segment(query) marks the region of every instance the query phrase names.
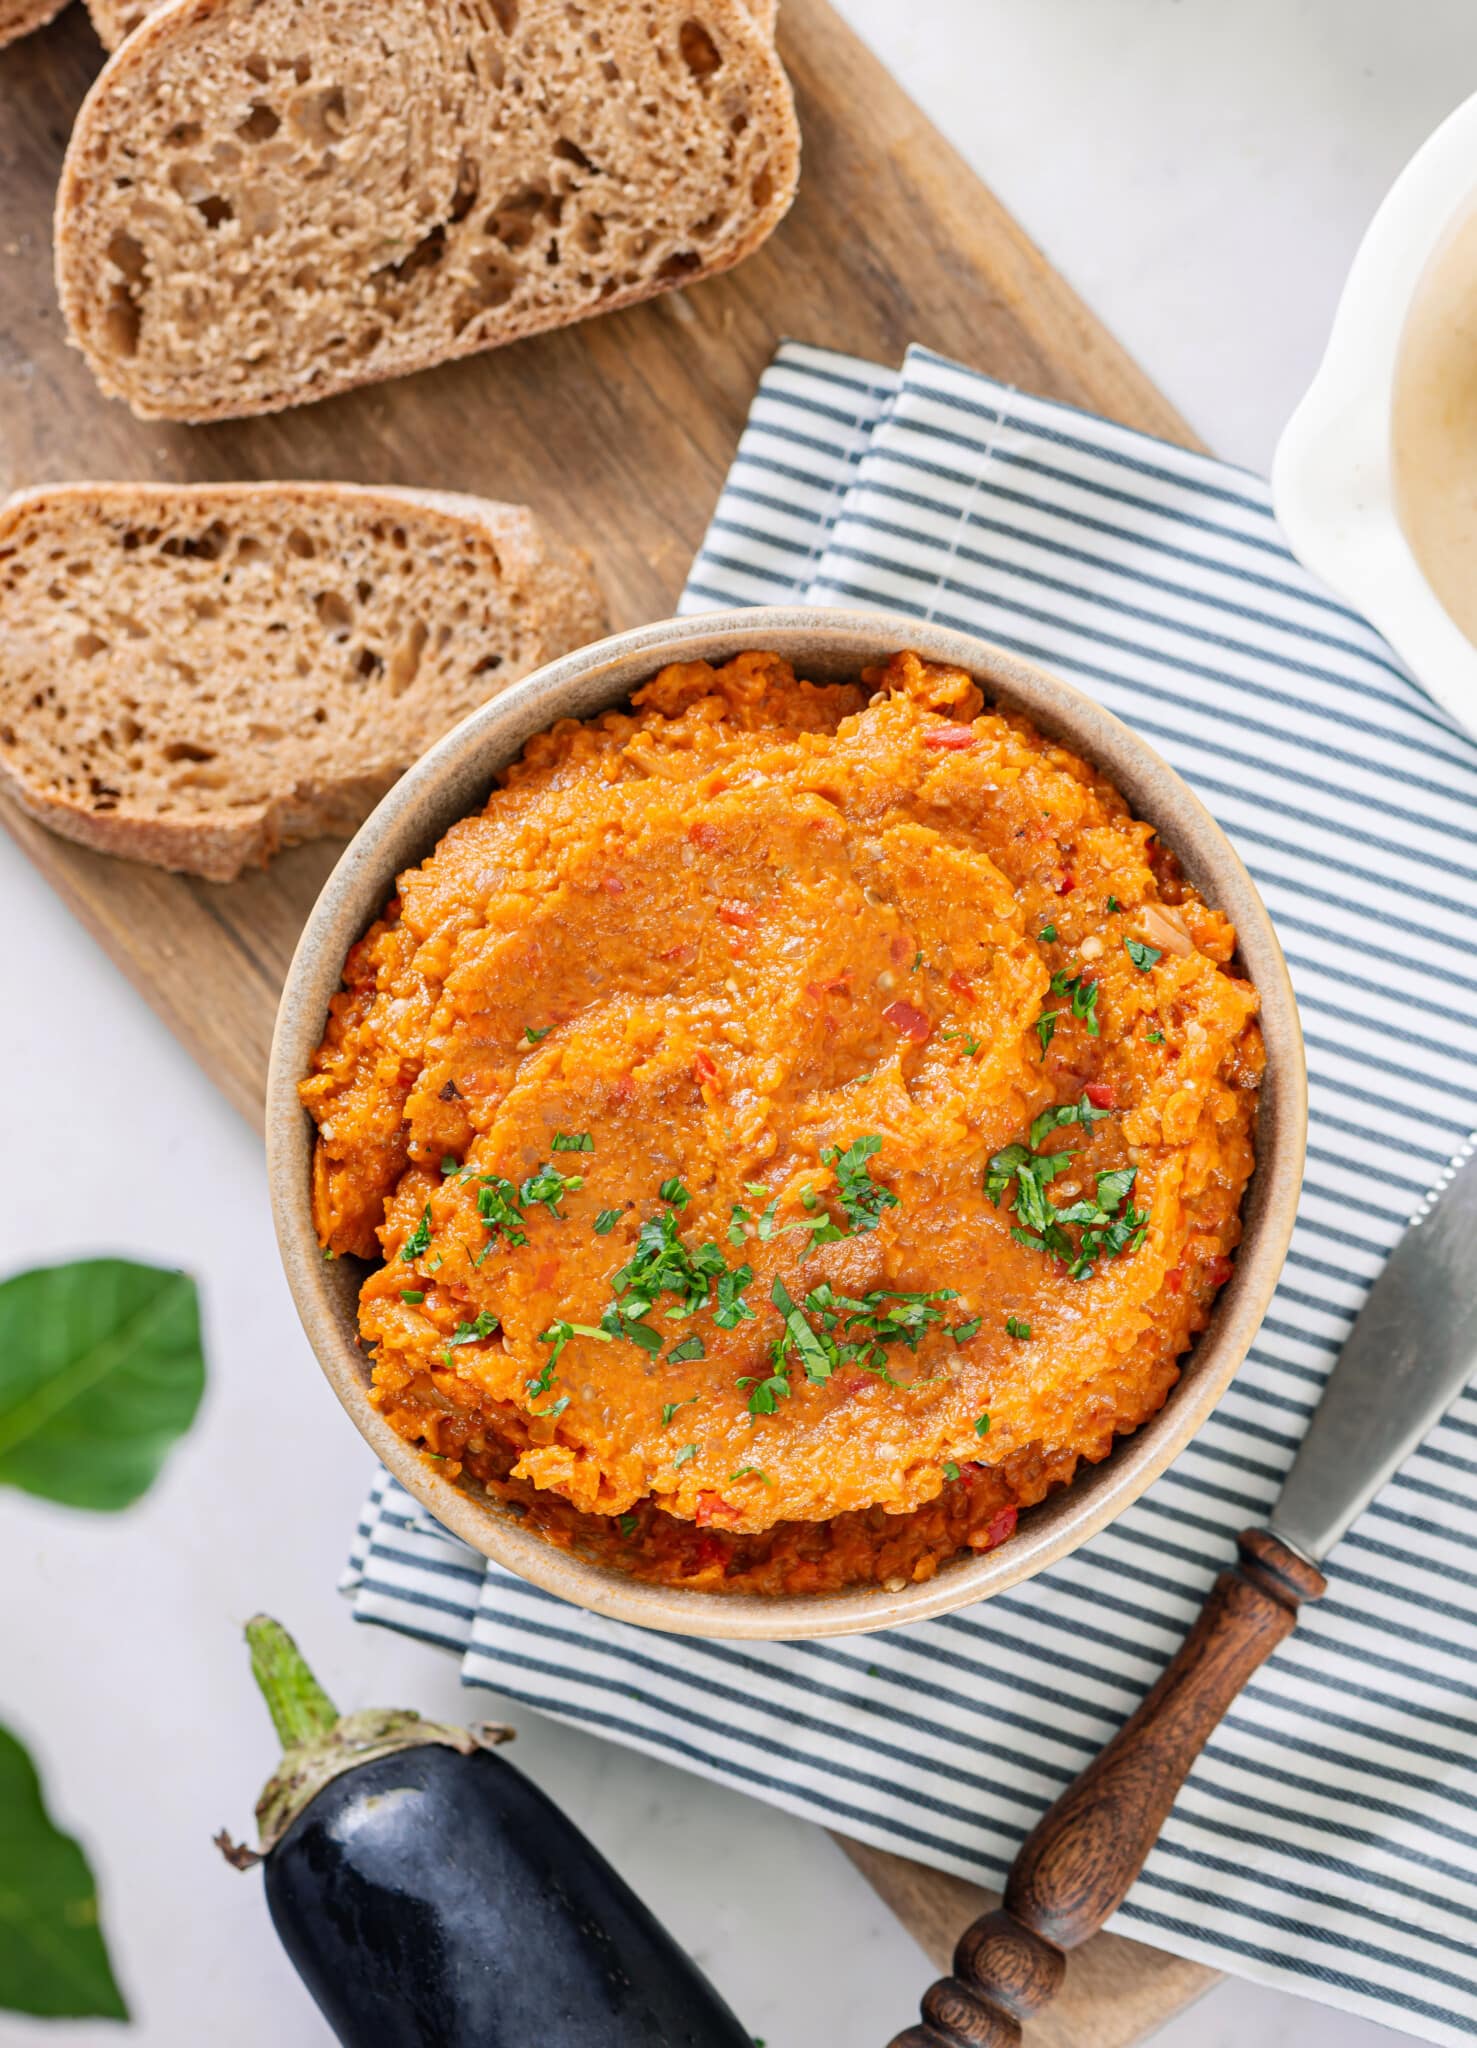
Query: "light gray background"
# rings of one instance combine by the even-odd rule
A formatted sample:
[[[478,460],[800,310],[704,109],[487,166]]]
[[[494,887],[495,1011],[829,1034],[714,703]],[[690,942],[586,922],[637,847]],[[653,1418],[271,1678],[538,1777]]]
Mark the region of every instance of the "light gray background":
[[[147,1503],[125,1518],[86,1518],[0,1494],[0,1712],[38,1751],[58,1814],[85,1835],[102,1874],[105,1917],[136,2022],[140,2048],[319,2048],[328,2038],[273,1940],[256,1880],[227,1871],[208,1844],[221,1822],[243,1833],[273,1748],[239,1648],[239,1623],[264,1606],[298,1629],[342,1702],[413,1704],[450,1718],[494,1703],[460,1698],[452,1666],[436,1653],[351,1624],[332,1588],[368,1475],[363,1450],[309,1361],[277,1271],[258,1144],[4,838],[0,838],[5,967],[0,972],[0,1072],[6,1079],[0,1268],[111,1248],[188,1266],[204,1283],[213,1380],[201,1423]],[[1346,265],[1377,198],[1424,134],[1477,83],[1477,12],[1467,0],[839,0],[845,12],[1217,451],[1260,468],[1315,363]],[[589,1830],[707,1967],[769,2048],[878,2048],[910,2018],[930,1967],[822,1833],[761,1806],[521,1713],[518,1759]],[[1177,2048],[1373,2048],[1398,2037],[1294,1999],[1228,1982],[1159,2038]],[[106,2037],[99,2026],[41,2026],[0,2017],[0,2042],[74,2048]]]

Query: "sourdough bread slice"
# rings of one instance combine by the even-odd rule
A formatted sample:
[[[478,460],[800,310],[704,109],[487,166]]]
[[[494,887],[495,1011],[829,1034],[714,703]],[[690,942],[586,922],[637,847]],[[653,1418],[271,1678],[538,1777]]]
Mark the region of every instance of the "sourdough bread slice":
[[[547,535],[527,509],[457,495],[327,484],[280,483],[228,486],[73,485],[20,493],[0,509],[0,787],[43,824],[92,848],[223,881],[301,839],[350,833],[399,774],[459,719],[542,663],[603,633],[604,611],[585,558]]]
[[[109,51],[116,49],[126,36],[148,16],[157,11],[167,0],[86,0],[97,35]],[[775,32],[779,0],[745,0],[751,12],[771,36]],[[48,15],[66,0],[50,0],[46,10]],[[0,21],[3,21],[3,0],[0,0]]]
[[[57,204],[58,285],[67,321],[103,388],[145,417],[200,420],[271,411],[615,309],[727,268],[757,247],[789,208],[798,176],[799,140],[791,95],[770,31],[738,0],[269,0],[173,0],[129,35],[90,91],[72,134]]]
[[[68,0],[0,0],[0,48],[42,27],[59,13]]]

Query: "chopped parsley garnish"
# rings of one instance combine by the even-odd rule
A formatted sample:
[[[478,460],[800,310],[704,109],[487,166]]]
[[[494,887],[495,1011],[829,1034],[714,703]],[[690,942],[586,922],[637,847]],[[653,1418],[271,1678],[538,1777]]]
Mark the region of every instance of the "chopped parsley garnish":
[[[974,1059],[982,1048],[982,1042],[966,1031],[947,1028],[941,1031],[941,1036],[945,1041],[957,1038],[962,1039],[966,1057]]]
[[[604,1342],[611,1342],[611,1333],[602,1328],[577,1324],[557,1319],[539,1337],[538,1341],[552,1343],[553,1349],[536,1382],[527,1382],[525,1390],[534,1398],[550,1389],[554,1369],[566,1345],[577,1334]]]
[[[518,1200],[525,1206],[542,1204],[556,1220],[565,1220],[557,1204],[567,1195],[584,1187],[583,1175],[568,1175],[551,1165],[542,1165],[524,1180],[518,1192]]]
[[[617,1519],[619,1529],[623,1538],[629,1539],[635,1532],[637,1525],[637,1519],[635,1514],[621,1514]]]
[[[753,1466],[742,1466],[729,1474],[729,1482],[748,1477],[756,1478],[766,1485],[770,1484],[763,1470]]]
[[[698,1450],[696,1442],[684,1445],[674,1455],[672,1461],[674,1467],[679,1467],[697,1456]]]
[[[1049,923],[1041,928],[1039,937],[1042,942],[1051,943],[1056,941],[1057,935],[1057,928],[1055,923]]]
[[[685,1209],[692,1199],[690,1193],[679,1178],[671,1177],[662,1183],[659,1190],[660,1198],[679,1210]]]
[[[620,1220],[622,1212],[618,1207],[600,1211],[593,1224],[596,1234],[603,1237],[609,1235]]]
[[[1146,1033],[1147,1042],[1155,1044],[1163,1044],[1165,1041],[1165,1036],[1162,1030],[1157,1030]]]
[[[1109,914],[1117,913],[1121,907],[1115,895],[1110,894],[1107,899],[1106,905],[1106,909]]]
[[[440,1165],[440,1170],[443,1177],[448,1177],[459,1172],[463,1163],[452,1154],[443,1155]]]
[[[1029,1139],[1031,1149],[1037,1152],[1047,1134],[1058,1128],[1074,1124],[1086,1126],[1105,1119],[1109,1112],[1093,1106],[1085,1093],[1077,1103],[1055,1105],[1040,1113],[1034,1120],[1030,1128]]]
[[[787,1373],[778,1369],[770,1376],[759,1381],[749,1377],[741,1378],[735,1383],[740,1391],[750,1390],[748,1404],[751,1415],[769,1415],[774,1413],[777,1401],[789,1397],[792,1391]]]
[[[1070,998],[1070,1015],[1085,1023],[1089,1036],[1101,1035],[1096,1010],[1099,988],[1096,980],[1086,981],[1081,974],[1071,975],[1063,968],[1053,972],[1048,991],[1052,996]],[[1056,1019],[1067,1012],[1044,1012],[1035,1025],[1041,1041],[1043,1055],[1051,1042]]]
[[[943,1466],[943,1472],[946,1479],[952,1481],[957,1481],[960,1476],[960,1467],[953,1461],[946,1461]]]
[[[481,1341],[497,1333],[500,1328],[499,1318],[491,1312],[483,1311],[472,1322],[460,1321],[450,1341],[455,1346]]]
[[[733,1204],[731,1210],[731,1217],[726,1234],[729,1242],[739,1247],[746,1241],[747,1233],[746,1226],[752,1219],[750,1211],[743,1204]]]
[[[922,964],[924,956],[922,949],[918,949],[915,953],[909,973],[916,973]]]
[[[880,1151],[883,1139],[875,1133],[857,1137],[843,1152],[834,1147],[821,1148],[821,1163],[832,1168],[836,1177],[839,1199],[852,1233],[870,1232],[877,1229],[883,1210],[898,1205],[898,1197],[888,1187],[872,1179],[866,1162]]]
[[[1014,1339],[1021,1341],[1028,1340],[1032,1334],[1030,1322],[1012,1314],[1006,1318],[1004,1326],[1007,1334]]]
[[[546,1027],[540,1031],[531,1025],[524,1025],[524,1036],[527,1042],[531,1045],[539,1043],[548,1036],[553,1027]]]
[[[518,1192],[510,1182],[498,1174],[480,1177],[477,1203],[479,1214],[487,1231],[501,1233],[507,1245],[513,1247],[525,1245],[528,1241],[525,1233],[520,1227],[524,1219],[519,1204]]]
[[[556,1132],[551,1139],[551,1150],[555,1152],[593,1152],[595,1148],[592,1135],[588,1133],[572,1133]]]
[[[1124,942],[1125,949],[1134,965],[1141,971],[1148,972],[1163,956],[1163,949],[1157,948],[1135,938],[1126,938]]]
[[[680,1342],[668,1355],[668,1363],[681,1363],[700,1359],[705,1356],[705,1349],[702,1339],[693,1334]]]
[[[1106,1114],[1093,1108],[1084,1096],[1079,1104],[1063,1106],[1042,1113],[1032,1124],[1030,1146],[1017,1143],[1004,1148],[989,1160],[984,1186],[987,1198],[997,1207],[1013,1180],[1015,1184],[1013,1240],[1025,1247],[1042,1250],[1064,1262],[1072,1279],[1090,1278],[1098,1259],[1140,1248],[1149,1216],[1126,1205],[1137,1173],[1132,1166],[1098,1174],[1096,1200],[1081,1200],[1059,1209],[1049,1201],[1046,1191],[1051,1181],[1068,1167],[1076,1155],[1066,1151],[1043,1154],[1034,1149],[1050,1131],[1066,1123],[1090,1124]],[[1067,1225],[1081,1226],[1081,1242],[1074,1242],[1068,1232]]]
[[[415,1228],[402,1247],[400,1255],[402,1261],[410,1262],[427,1251],[431,1240],[431,1208],[428,1201]]]
[[[746,1263],[717,1277],[715,1293],[714,1323],[720,1328],[727,1329],[735,1327],[741,1320],[754,1318],[755,1311],[743,1298],[743,1291],[754,1279],[752,1267]]]
[[[700,1396],[692,1395],[680,1401],[663,1403],[661,1411],[661,1423],[663,1428],[668,1427],[676,1414],[682,1408],[697,1402]]]
[[[954,1326],[950,1332],[956,1346],[960,1346],[974,1337],[982,1326],[982,1317],[977,1315]]]
[[[990,1426],[990,1417],[987,1413],[979,1416],[976,1420],[974,1426],[976,1434],[981,1437],[988,1433]]]
[[[421,1305],[425,1299],[424,1291],[411,1289],[402,1289],[399,1296],[403,1302],[413,1305]]]

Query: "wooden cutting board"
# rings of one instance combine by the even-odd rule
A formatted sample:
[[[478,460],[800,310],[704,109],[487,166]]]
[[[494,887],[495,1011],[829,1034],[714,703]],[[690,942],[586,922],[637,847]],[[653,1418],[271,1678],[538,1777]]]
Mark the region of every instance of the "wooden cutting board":
[[[195,481],[291,477],[434,486],[524,501],[595,556],[617,629],[669,616],[715,501],[760,373],[780,339],[791,335],[896,365],[910,341],[924,342],[1004,379],[1186,444],[1194,437],[983,186],[822,0],[785,0],[780,42],[800,100],[805,156],[800,201],[771,243],[739,270],[680,295],[516,347],[268,419],[198,428],[142,424],[99,396],[80,357],[67,348],[51,281],[51,206],[71,120],[103,58],[82,7],[74,5],[47,30],[0,53],[0,492],[39,482],[89,478]],[[339,848],[322,844],[284,855],[266,871],[223,889],[84,853],[0,804],[0,820],[245,1117],[259,1125],[276,995],[302,922]],[[1133,1942],[1102,1936],[1074,1959],[1067,1992],[1031,2035],[1038,2048],[1122,2048],[1141,2040],[1214,1981],[1214,1973]],[[842,1845],[939,1966],[986,1896],[974,1887],[877,1850]],[[878,2045],[912,2013],[878,2014]]]

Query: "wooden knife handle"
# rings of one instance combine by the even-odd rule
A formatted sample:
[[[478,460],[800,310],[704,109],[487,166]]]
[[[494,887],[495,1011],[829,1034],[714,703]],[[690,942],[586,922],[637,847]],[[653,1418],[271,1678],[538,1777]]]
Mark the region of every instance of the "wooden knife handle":
[[[922,2000],[923,2023],[896,2036],[890,2048],[1018,2048],[1023,2020],[1047,2005],[1062,1984],[1068,1952],[1096,1934],[1117,1909],[1138,1875],[1196,1758],[1242,1687],[1295,1625],[1300,1602],[1321,1597],[1327,1584],[1317,1569],[1266,1529],[1252,1529],[1238,1538],[1239,1561],[1219,1576],[1190,1634],[1143,1703],[1028,1835],[1009,1873],[1002,1907],[978,1919],[963,1935],[954,1954],[954,1975],[935,1981]]]

